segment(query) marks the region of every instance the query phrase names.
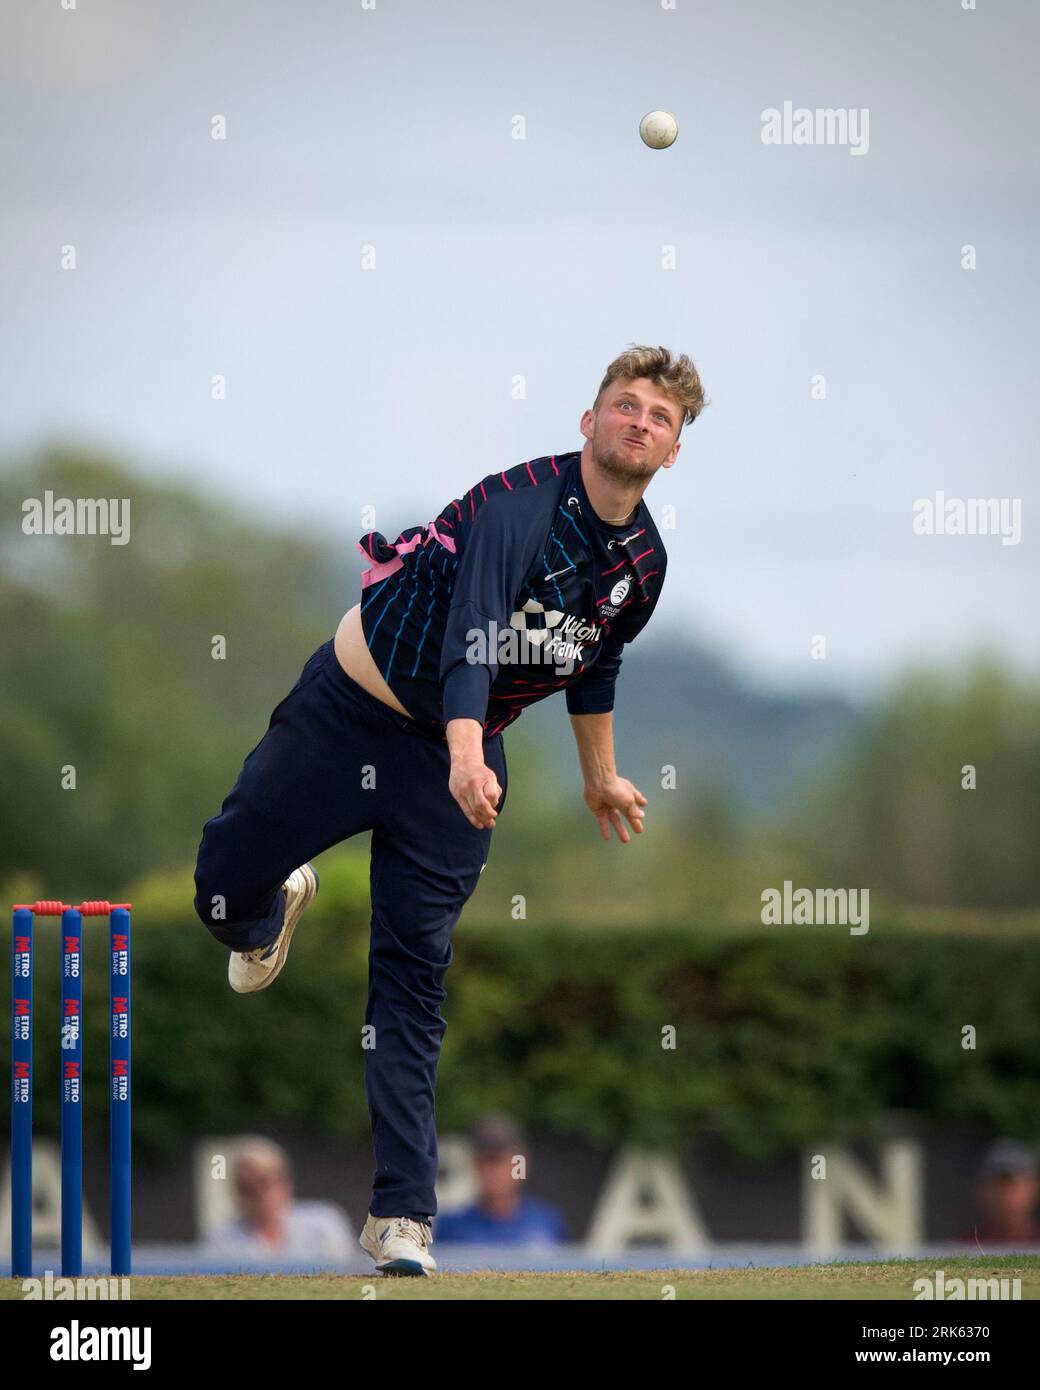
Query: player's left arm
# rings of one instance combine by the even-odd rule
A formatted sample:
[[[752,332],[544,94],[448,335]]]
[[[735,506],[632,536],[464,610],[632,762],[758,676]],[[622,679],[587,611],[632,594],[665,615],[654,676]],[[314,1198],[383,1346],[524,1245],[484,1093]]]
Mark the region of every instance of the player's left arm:
[[[626,818],[636,833],[643,833],[643,808],[648,804],[647,799],[629,780],[618,775],[615,761],[612,709],[605,712],[570,715],[584,780],[584,800],[599,822],[602,838],[609,840],[612,825],[622,843],[628,843],[630,836],[622,818]]]
[[[627,779],[619,776],[616,767],[613,733],[613,713],[616,680],[621,666],[624,646],[642,630],[655,608],[661,587],[659,582],[650,601],[637,614],[621,615],[605,642],[604,649],[588,674],[566,688],[566,700],[584,779],[584,800],[599,822],[602,838],[609,840],[612,825],[623,844],[630,840],[623,816],[637,834],[643,831],[643,809],[648,803],[647,798]]]

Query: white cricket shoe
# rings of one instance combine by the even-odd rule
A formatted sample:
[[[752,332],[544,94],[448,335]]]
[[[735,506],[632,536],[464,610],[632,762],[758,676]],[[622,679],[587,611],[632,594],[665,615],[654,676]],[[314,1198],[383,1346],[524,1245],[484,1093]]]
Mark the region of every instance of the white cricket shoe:
[[[436,1263],[429,1251],[432,1240],[431,1226],[405,1217],[376,1217],[369,1213],[360,1238],[361,1247],[375,1260],[377,1270],[386,1276],[432,1276],[436,1271]]]
[[[279,935],[271,945],[246,952],[233,952],[229,958],[228,975],[231,988],[240,994],[259,991],[269,985],[282,969],[286,959],[293,932],[303,912],[315,898],[319,885],[319,878],[312,865],[308,863],[292,872],[283,885],[286,897],[286,902],[283,926]]]

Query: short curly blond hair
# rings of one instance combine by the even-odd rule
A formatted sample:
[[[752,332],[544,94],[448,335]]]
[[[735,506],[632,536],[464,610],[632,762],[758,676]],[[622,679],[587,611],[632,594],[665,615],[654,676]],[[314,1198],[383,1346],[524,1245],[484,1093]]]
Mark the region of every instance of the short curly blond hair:
[[[662,346],[656,348],[633,344],[610,364],[600,385],[592,409],[597,409],[604,393],[611,383],[619,379],[633,380],[644,377],[675,400],[680,409],[680,423],[677,437],[685,423],[694,421],[707,403],[700,377],[692,360],[684,354],[674,358],[670,350]]]

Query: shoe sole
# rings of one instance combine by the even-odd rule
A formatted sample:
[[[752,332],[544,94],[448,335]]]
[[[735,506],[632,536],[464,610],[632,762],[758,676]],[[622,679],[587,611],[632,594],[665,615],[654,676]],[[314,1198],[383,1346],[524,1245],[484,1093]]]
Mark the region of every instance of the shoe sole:
[[[431,1272],[427,1270],[418,1262],[405,1259],[396,1259],[385,1265],[377,1265],[377,1270],[387,1277],[430,1277]]]
[[[365,1252],[375,1261],[376,1272],[389,1277],[435,1277],[436,1269],[432,1270],[425,1268],[419,1261],[402,1258],[393,1259],[383,1264],[379,1263],[378,1247],[373,1251],[363,1238],[358,1240]]]
[[[269,969],[264,978],[250,988],[235,991],[242,994],[257,992],[271,984],[284,966],[295,928],[307,907],[314,901],[319,887],[318,875],[311,864],[307,864],[301,867],[308,880],[306,891],[291,905],[287,902],[280,943],[275,956],[275,963]]]

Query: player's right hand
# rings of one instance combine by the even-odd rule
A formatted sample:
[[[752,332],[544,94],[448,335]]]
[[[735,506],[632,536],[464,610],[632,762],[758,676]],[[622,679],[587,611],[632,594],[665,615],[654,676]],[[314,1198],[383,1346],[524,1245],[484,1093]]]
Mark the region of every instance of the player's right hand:
[[[497,820],[497,808],[502,796],[502,789],[493,770],[481,761],[453,763],[449,780],[449,790],[471,825],[478,829],[493,829]]]

